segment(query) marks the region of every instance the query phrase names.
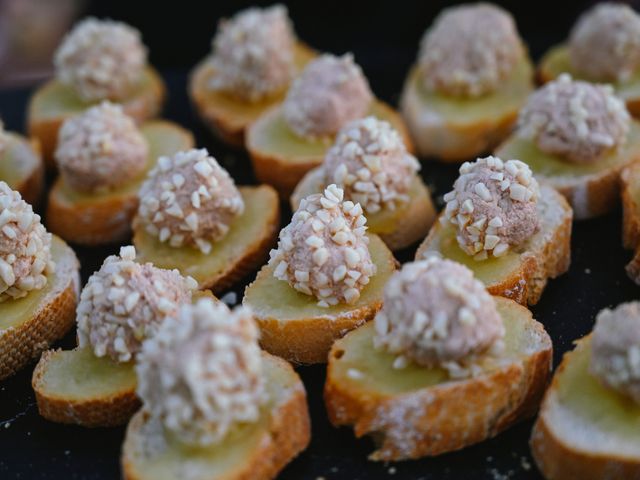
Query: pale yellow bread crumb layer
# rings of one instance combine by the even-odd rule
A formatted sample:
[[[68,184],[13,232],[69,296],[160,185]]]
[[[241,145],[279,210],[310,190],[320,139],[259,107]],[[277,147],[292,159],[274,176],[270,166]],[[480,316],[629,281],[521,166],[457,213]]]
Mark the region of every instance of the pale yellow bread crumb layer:
[[[154,167],[159,156],[172,155],[179,151],[191,149],[194,145],[194,139],[191,133],[174,123],[162,120],[153,120],[144,123],[141,127],[141,132],[148,142],[150,150],[145,170],[138,176],[117,189],[108,192],[94,193],[85,193],[74,190],[59,175],[50,190],[46,216],[46,221],[48,229],[70,242],[91,246],[125,242],[131,236],[131,221],[138,207],[137,193],[149,170]]]
[[[386,210],[372,214],[366,213],[368,232],[378,235],[393,252],[410,246],[424,238],[428,233],[437,216],[428,187],[423,182],[417,175],[408,193],[410,198],[408,203],[402,204],[394,210]],[[297,186],[290,198],[290,204],[292,211],[296,210],[301,200],[307,196],[316,193],[321,193],[324,186],[324,171],[322,167],[317,167],[306,174]]]
[[[418,154],[422,157],[435,158],[443,162],[458,163],[467,160],[471,160],[481,154],[490,152],[494,148],[510,134],[517,119],[518,112],[533,89],[533,67],[526,56],[515,68],[513,72],[495,92],[478,98],[458,98],[427,91],[420,85],[418,69],[414,67],[409,73],[402,94],[400,104],[402,114],[408,126]]]
[[[0,380],[12,375],[34,360],[55,341],[63,337],[74,324],[75,312],[79,291],[79,264],[75,254],[62,240],[54,236],[51,247],[52,258],[56,263],[55,271],[48,275],[47,285],[41,290],[31,292],[25,297],[0,303]]]
[[[255,175],[258,181],[274,186],[283,200],[288,200],[294,189],[307,172],[321,165],[327,151],[333,143],[333,138],[329,138],[312,140],[299,137],[288,127],[282,115],[281,106],[276,106],[266,112],[248,127],[246,137],[246,146],[251,158]],[[407,128],[401,116],[389,106],[375,99],[368,114],[389,122],[399,133],[409,152],[413,152],[413,145]]]
[[[329,418],[334,426],[351,425],[357,438],[371,434],[376,444],[376,449],[368,458],[378,461],[397,461],[437,455],[457,450],[493,437],[518,422],[535,414],[549,379],[552,359],[552,343],[542,325],[533,319],[529,311],[511,300],[496,297],[497,306],[506,330],[504,352],[498,359],[483,355],[476,363],[481,370],[477,376],[460,379],[450,379],[445,369],[420,367],[412,363],[403,369],[393,368],[395,356],[373,348],[374,324],[368,324],[350,333],[335,343],[330,353],[324,397]]]
[[[483,282],[490,293],[510,298],[524,305],[533,305],[538,302],[549,279],[556,278],[568,270],[571,258],[570,250],[571,246],[572,211],[564,197],[548,186],[542,186],[538,208],[541,224],[540,230],[518,249],[509,251],[505,256],[481,261],[476,261],[458,246],[455,236],[455,227],[451,225],[443,226],[439,220],[435,222],[429,234],[416,252],[416,259],[423,258],[426,253],[436,253],[465,265],[473,271],[476,277]]]
[[[267,260],[270,249],[275,245],[280,226],[279,199],[274,189],[267,185],[238,187],[245,203],[245,212],[231,224],[229,232],[220,240],[213,244],[211,252],[207,255],[191,247],[174,248],[165,243],[161,243],[144,231],[142,227],[134,228],[133,242],[137,251],[137,262],[152,262],[157,267],[170,269],[177,268],[182,274],[191,276],[197,280],[201,289],[210,289],[215,293],[222,292],[259,268]]]
[[[44,166],[40,149],[40,145],[37,139],[29,139],[13,132],[5,132],[6,140],[6,146],[0,156],[0,180],[4,181],[14,190],[18,191],[26,202],[34,206],[38,205],[44,186]]]
[[[583,480],[610,479],[640,479],[640,440],[637,434],[637,424],[640,413],[640,407],[629,399],[605,387],[587,372],[590,355],[590,335],[577,342],[574,351],[566,353],[543,400],[539,416],[534,426],[530,442],[533,456],[544,477],[550,480],[579,479]]]
[[[54,154],[57,144],[58,131],[64,121],[71,116],[75,115],[96,104],[96,102],[86,102],[80,99],[71,87],[64,85],[54,78],[36,90],[29,103],[27,113],[27,129],[30,136],[40,140],[44,160],[47,168],[55,168]],[[139,84],[134,87],[130,95],[120,102],[125,112],[139,123],[159,115],[162,109],[166,95],[166,88],[160,74],[148,65]]]
[[[593,79],[586,78],[573,68],[570,62],[568,49],[566,45],[557,45],[549,50],[543,57],[538,66],[536,78],[541,85],[553,80],[563,73],[568,73],[575,79],[593,81]],[[616,94],[624,100],[629,111],[634,117],[640,116],[640,68],[628,80],[612,83]]]
[[[190,448],[171,438],[166,439],[166,432],[159,423],[144,411],[137,412],[129,424],[123,446],[121,459],[123,476],[126,480],[172,480],[178,478],[190,480],[266,480],[275,478],[288,463],[307,447],[311,436],[309,415],[304,387],[298,375],[287,362],[263,352],[262,356],[266,387],[269,398],[257,423],[240,426],[228,434],[221,444],[206,448]]]
[[[44,352],[33,373],[32,384],[36,397],[39,414],[46,419],[54,422],[80,425],[86,427],[109,427],[125,424],[141,405],[136,395],[136,376],[132,363],[124,364],[117,363],[107,358],[97,358],[89,348],[78,348],[69,351],[51,350]]]
[[[317,299],[294,290],[288,283],[273,277],[273,266],[266,265],[259,271],[255,280],[246,287],[243,301],[243,305],[251,307],[255,318],[261,330],[260,342],[262,347],[269,352],[297,364],[326,363],[328,353],[334,341],[373,318],[382,305],[384,284],[397,268],[397,263],[392,254],[377,235],[369,235],[370,240],[369,247],[372,260],[377,268],[377,272],[363,289],[360,298],[352,305],[341,304],[331,307],[321,307],[317,305]]]
[[[283,91],[268,98],[257,102],[244,102],[224,93],[211,90],[209,85],[216,72],[211,63],[210,56],[200,62],[190,74],[188,92],[194,108],[207,127],[225,143],[238,147],[244,147],[244,139],[245,129],[265,111],[283,101],[287,91]],[[317,56],[316,52],[302,42],[296,42],[294,49],[294,60],[297,72],[301,70],[307,63]]]
[[[633,120],[626,144],[619,151],[611,152],[594,164],[580,165],[568,162],[557,156],[547,154],[538,149],[533,142],[514,136],[504,142],[494,153],[502,159],[518,159],[528,164],[539,182],[552,186],[567,198],[574,211],[574,218],[578,220],[591,218],[608,213],[619,204],[620,190],[620,175],[624,168],[640,161],[640,123]]]

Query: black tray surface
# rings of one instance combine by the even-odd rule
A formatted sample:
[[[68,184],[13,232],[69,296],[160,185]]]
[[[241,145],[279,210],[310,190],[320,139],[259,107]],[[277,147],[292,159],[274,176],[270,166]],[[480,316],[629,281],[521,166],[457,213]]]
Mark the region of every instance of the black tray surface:
[[[297,368],[307,388],[313,435],[310,447],[288,466],[279,477],[284,480],[303,479],[349,479],[358,480],[388,478],[424,480],[439,479],[540,479],[529,451],[528,441],[533,421],[524,422],[493,439],[457,452],[423,460],[389,464],[368,462],[366,458],[374,447],[369,439],[356,440],[349,428],[334,429],[328,422],[322,399],[322,391],[325,375],[323,366]],[[30,383],[33,365],[15,376],[0,383],[0,479],[114,479],[120,476],[119,457],[124,428],[90,429],[54,424],[39,417]],[[571,349],[573,341],[590,331],[596,314],[600,309],[638,298],[638,288],[627,277],[623,268],[632,255],[621,247],[621,213],[616,211],[604,217],[574,224],[572,246],[572,262],[570,271],[558,279],[550,282],[539,304],[532,308],[535,318],[544,324],[554,343],[554,361],[556,366],[565,351]],[[255,183],[247,154],[224,146],[206,131],[192,112],[186,93],[187,70],[164,70],[170,96],[164,115],[194,132],[198,146],[206,147],[233,176],[239,185]],[[382,52],[393,68],[386,67],[374,53],[365,49],[359,57],[377,95],[395,105],[406,69],[416,50]],[[31,91],[24,89],[0,92],[0,112],[9,130],[23,131],[25,108]],[[441,208],[443,194],[448,191],[457,174],[457,167],[424,162],[422,174]],[[106,256],[118,252],[118,245],[101,248],[75,248],[82,264],[83,281],[99,267]],[[72,348],[75,342],[75,332],[71,332],[57,347]],[[397,258],[404,262],[412,259],[415,247],[399,253]],[[233,290],[240,300],[245,285],[252,278],[247,278]],[[290,211],[284,206],[284,219],[288,221]],[[538,49],[549,44],[538,42]]]

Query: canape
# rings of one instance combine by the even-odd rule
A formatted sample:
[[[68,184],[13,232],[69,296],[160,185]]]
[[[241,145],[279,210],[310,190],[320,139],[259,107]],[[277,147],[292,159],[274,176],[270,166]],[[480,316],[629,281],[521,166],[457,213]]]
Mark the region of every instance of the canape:
[[[138,128],[133,120],[125,114],[121,106],[104,102],[66,120],[60,129],[55,158],[60,175],[51,188],[47,208],[47,225],[52,232],[73,243],[87,245],[99,245],[126,241],[131,234],[131,222],[138,205],[137,192],[148,171],[152,169],[160,156],[169,155],[193,147],[194,142],[192,134],[172,122],[161,120],[146,121]]]
[[[417,151],[421,157],[433,157],[446,162],[460,162],[490,151],[508,136],[517,118],[517,113],[533,88],[533,70],[527,51],[518,33],[513,17],[506,11],[492,4],[480,3],[453,7],[443,10],[423,37],[417,63],[408,74],[401,98],[401,111],[408,126]]]
[[[36,205],[40,199],[44,185],[44,166],[38,141],[26,138],[17,133],[6,131],[3,123],[0,119],[0,180],[5,182],[12,189],[18,191],[26,202],[32,205]]]
[[[437,455],[460,449],[492,437],[536,412],[550,376],[552,357],[552,343],[543,326],[532,318],[531,312],[509,299],[491,296],[467,268],[457,263],[433,257],[426,260],[406,264],[389,280],[384,290],[384,305],[373,321],[355,330],[336,342],[331,350],[324,393],[325,402],[330,421],[336,426],[353,425],[356,436],[372,435],[377,448],[368,458],[380,461],[396,461]]]
[[[388,122],[371,117],[349,123],[341,129],[333,145],[326,154],[322,165],[308,172],[296,187],[290,199],[292,210],[296,210],[302,199],[311,194],[322,192],[327,185],[333,183],[344,191],[345,199],[360,203],[366,216],[369,232],[379,235],[389,248],[394,251],[408,247],[426,236],[436,216],[429,190],[417,173],[420,168],[419,162],[407,150],[400,135]]]
[[[435,254],[461,263],[470,268],[491,294],[504,296],[524,305],[532,305],[538,302],[549,278],[555,278],[568,270],[570,262],[570,245],[572,221],[572,211],[565,199],[551,187],[540,187],[526,164],[518,160],[504,161],[496,157],[487,157],[461,166],[460,175],[454,184],[453,190],[444,196],[447,206],[416,253],[416,259],[422,259]]]
[[[640,16],[629,6],[622,3],[604,2],[595,6],[582,15],[572,29],[567,43],[552,47],[543,57],[538,68],[538,79],[543,83],[553,80],[562,74],[567,73],[578,79],[611,84],[617,95],[625,101],[628,109],[636,117],[640,112]]]
[[[27,113],[27,123],[29,134],[40,141],[46,165],[53,168],[53,155],[57,145],[58,131],[64,120],[104,100],[111,100],[122,104],[125,112],[139,122],[155,117],[161,111],[166,89],[160,75],[147,63],[147,48],[142,44],[140,32],[130,26],[120,22],[87,18],[78,23],[64,39],[54,55],[56,77],[37,89],[30,101]]]
[[[205,149],[193,149],[159,159],[156,167],[150,171],[138,193],[140,205],[133,223],[133,242],[142,261],[148,261],[159,267],[178,270],[196,279],[201,288],[218,292],[223,291],[262,265],[268,257],[268,252],[275,242],[279,226],[279,203],[277,194],[271,187],[263,185],[237,188],[232,178]]]
[[[49,345],[63,337],[72,326],[79,288],[79,264],[74,252],[59,238],[49,234],[41,223],[40,218],[24,200],[4,182],[0,182],[0,294],[0,380],[12,375],[32,361],[36,360]]]
[[[382,288],[397,266],[392,254],[378,236],[366,234],[366,219],[359,204],[344,199],[342,190],[332,184],[322,192],[303,199],[290,224],[280,232],[278,248],[272,251],[269,263],[260,270],[255,280],[245,290],[243,304],[251,308],[262,333],[260,340],[263,349],[296,363],[324,363],[333,341],[372,318],[382,305]]]
[[[259,181],[273,185],[284,199],[288,199],[296,185],[308,171],[320,165],[340,129],[350,121],[370,115],[389,121],[399,132],[409,152],[413,149],[405,126],[400,116],[387,105],[375,99],[359,66],[354,63],[351,55],[336,56],[325,54],[310,62],[292,84],[282,104],[272,108],[259,117],[247,130],[246,145],[252,160],[255,174]]]
[[[159,269],[150,264],[136,264],[136,252],[132,246],[122,247],[119,256],[108,256],[101,268],[90,277],[81,294],[77,312],[78,347],[72,350],[51,350],[44,352],[33,374],[32,382],[40,415],[53,422],[76,424],[87,427],[104,427],[124,424],[139,407],[139,401],[135,393],[137,382],[133,361],[141,348],[143,340],[154,335],[166,317],[175,313],[181,304],[191,302],[192,292],[198,285],[193,279],[182,277],[178,272]]]
[[[615,96],[610,86],[592,84],[587,82],[574,80],[565,74],[542,87],[532,95],[520,113],[517,129],[496,151],[496,155],[508,158],[517,158],[527,163],[538,180],[555,188],[566,197],[573,209],[576,219],[586,219],[607,213],[619,204],[620,173],[624,167],[640,160],[640,123],[631,119],[623,102]]]
[[[628,479],[640,477],[640,441],[637,435],[637,420],[640,414],[640,303],[632,302],[620,305],[613,310],[605,309],[598,314],[593,332],[577,341],[574,350],[565,355],[544,398],[531,438],[532,453],[538,467],[546,479],[580,478],[584,480],[610,478]]]
[[[189,94],[195,109],[208,128],[228,144],[243,147],[246,128],[269,108],[281,102],[292,80],[315,55],[313,51],[297,39],[285,7],[280,4],[266,8],[250,8],[239,12],[229,19],[222,20],[212,43],[212,52],[194,68],[189,80]]]
[[[259,333],[249,310],[241,307],[231,312],[223,303],[215,304],[209,299],[202,299],[193,306],[184,306],[178,315],[168,319],[155,337],[145,342],[136,369],[140,380],[138,392],[143,401],[143,409],[134,416],[128,426],[122,452],[123,477],[128,480],[187,478],[191,480],[244,479],[265,480],[275,478],[283,467],[308,445],[310,438],[310,422],[303,383],[289,364],[260,350],[257,340]]]

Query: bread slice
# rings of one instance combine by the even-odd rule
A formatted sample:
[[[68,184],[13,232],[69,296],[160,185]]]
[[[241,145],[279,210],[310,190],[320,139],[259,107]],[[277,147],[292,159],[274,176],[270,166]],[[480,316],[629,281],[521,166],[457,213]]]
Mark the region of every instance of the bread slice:
[[[564,43],[551,48],[543,57],[539,64],[537,72],[537,78],[540,84],[543,84],[553,80],[563,73],[568,73],[575,79],[594,81],[586,78],[573,68],[569,59],[569,53],[568,48]],[[629,111],[634,117],[640,116],[640,68],[628,79],[624,81],[620,81],[611,83],[615,91],[616,95],[624,100]]]
[[[626,268],[627,273],[634,282],[640,285],[640,180],[640,162],[631,165],[623,170],[621,174],[621,194],[623,215],[622,230],[623,248],[634,250],[635,252],[634,256]]]
[[[463,264],[470,268],[474,273],[475,277],[482,281],[491,294],[510,298],[523,305],[535,305],[539,300],[548,280],[555,278],[567,271],[571,260],[570,249],[571,245],[572,211],[565,199],[552,188],[542,185],[538,209],[541,225],[541,229],[523,245],[498,258],[492,258],[482,261],[476,261],[459,247],[454,226],[437,221],[424,241],[417,249],[416,260],[435,253]]]
[[[5,132],[6,142],[5,148],[0,154],[0,180],[4,181],[13,189],[19,192],[24,200],[30,204],[36,206],[40,199],[44,185],[44,167],[41,155],[39,142],[34,139],[28,139],[18,134],[11,132]]]
[[[71,243],[92,246],[123,242],[131,236],[131,222],[138,206],[137,193],[149,170],[154,167],[159,156],[173,154],[179,151],[192,148],[195,143],[193,136],[190,132],[171,122],[162,120],[153,120],[144,123],[140,130],[149,143],[149,153],[146,168],[139,176],[116,189],[107,192],[93,193],[78,192],[66,183],[62,177],[58,177],[50,190],[46,216],[47,228]]]
[[[43,353],[33,372],[32,383],[40,416],[50,421],[67,424],[74,424],[86,427],[112,427],[126,424],[134,413],[140,408],[140,402],[136,393],[137,379],[133,361],[125,363],[116,362],[108,357],[96,357],[90,347],[77,347],[72,350],[48,350]],[[206,296],[218,301],[210,292],[196,292],[193,301]]]
[[[176,268],[184,275],[189,275],[196,279],[202,289],[211,289],[214,293],[223,292],[240,280],[256,270],[267,261],[270,249],[275,245],[280,226],[279,207],[278,196],[274,189],[266,185],[254,187],[246,186],[239,189],[245,203],[245,212],[235,220],[226,236],[214,244],[210,254],[205,254],[191,247],[175,248],[166,243],[160,243],[156,238],[151,236],[140,226],[134,226],[133,242],[137,251],[137,262],[151,262],[157,267],[171,269]]]
[[[415,67],[409,72],[401,97],[400,108],[415,143],[418,154],[422,157],[434,157],[444,162],[457,163],[474,158],[483,153],[489,152],[510,134],[520,109],[533,89],[533,68],[528,58],[523,58],[512,74],[496,92],[477,98],[468,99],[448,96],[428,91],[421,86],[419,69]]]
[[[624,168],[640,160],[640,122],[632,121],[626,145],[620,151],[612,152],[594,164],[580,165],[568,162],[559,157],[541,152],[533,142],[513,136],[500,146],[494,154],[504,159],[516,158],[527,163],[538,180],[555,188],[567,198],[574,211],[574,218],[578,220],[592,218],[609,212],[619,204],[620,190],[620,174]]]
[[[31,292],[25,297],[0,303],[0,380],[9,377],[34,360],[55,341],[63,337],[73,325],[75,317],[75,310],[78,298],[80,281],[79,274],[79,263],[75,254],[62,240],[54,236],[51,249],[53,259],[56,265],[54,272],[49,275],[47,284],[43,289]]]
[[[307,139],[297,136],[288,126],[283,118],[280,106],[276,106],[266,112],[250,125],[246,134],[246,147],[249,152],[256,177],[261,182],[274,186],[283,200],[288,200],[298,182],[303,178],[306,173],[322,164],[326,152],[333,143],[333,138],[312,140]],[[368,114],[389,122],[399,133],[409,151],[413,153],[413,146],[407,128],[399,114],[385,103],[375,100]]]
[[[637,433],[637,424],[640,417],[640,406],[622,395],[605,387],[588,372],[591,348],[589,335],[577,342],[574,350],[565,355],[543,400],[539,416],[534,426],[530,442],[533,456],[540,471],[548,480],[563,479],[640,479],[640,438]]]
[[[359,300],[353,305],[341,304],[325,308],[317,305],[317,299],[294,290],[289,284],[273,277],[273,266],[266,265],[259,271],[255,281],[246,287],[242,304],[251,307],[261,331],[260,344],[266,351],[297,364],[325,363],[330,349],[334,341],[373,318],[382,305],[384,286],[397,267],[397,263],[392,254],[378,236],[370,235],[369,249],[373,263],[377,266],[377,272],[362,291]]]
[[[43,157],[47,168],[55,168],[54,155],[57,143],[58,131],[64,120],[96,104],[98,102],[87,102],[79,98],[71,87],[63,84],[54,78],[36,90],[29,103],[27,113],[27,129],[30,136],[39,140],[42,147]],[[125,112],[139,123],[157,116],[161,112],[166,95],[166,88],[160,74],[149,65],[145,70],[139,84],[132,91],[128,97],[119,102],[123,107]]]
[[[190,74],[188,92],[194,108],[208,129],[226,143],[238,147],[244,147],[245,129],[263,113],[267,110],[283,101],[286,94],[285,90],[267,99],[257,102],[244,102],[224,93],[211,90],[209,85],[216,73],[209,56],[200,62]],[[301,71],[307,63],[318,54],[302,42],[297,42],[294,47],[294,61],[297,72]]]
[[[350,333],[335,343],[330,353],[324,397],[329,419],[334,426],[353,425],[356,437],[371,435],[377,448],[368,458],[378,461],[396,461],[437,455],[461,449],[492,437],[536,412],[550,376],[552,357],[552,343],[543,326],[532,318],[531,312],[511,300],[496,297],[497,308],[504,322],[506,332],[504,353],[498,358],[487,356],[476,363],[482,369],[477,376],[463,379],[451,379],[444,369],[422,367],[412,364],[402,369],[393,368],[395,356],[373,347],[374,325],[370,323]]]
[[[137,381],[133,363],[117,363],[106,357],[99,358],[94,355],[91,348],[77,348],[73,350],[51,350],[44,352],[33,373],[32,382],[40,415],[46,419],[54,422],[79,425],[87,427],[107,427],[125,424],[138,409],[140,404],[135,392]]]
[[[170,480],[181,478],[192,480],[268,480],[276,477],[280,470],[308,446],[310,439],[310,422],[304,386],[298,375],[288,363],[276,357],[263,353],[263,365],[269,399],[257,423],[237,426],[220,444],[202,448],[193,448],[180,444],[178,440],[166,436],[165,431],[159,421],[151,416],[143,409],[134,416],[128,426],[121,456],[123,476],[125,480]]]
[[[400,206],[394,210],[387,209],[374,213],[365,213],[367,219],[368,231],[378,235],[392,251],[400,250],[409,247],[426,236],[436,217],[436,213],[429,190],[420,177],[416,176],[411,186],[409,193],[410,198],[409,202]],[[324,169],[321,165],[307,173],[296,187],[290,198],[290,204],[293,211],[297,210],[300,201],[309,195],[322,192],[325,186]]]

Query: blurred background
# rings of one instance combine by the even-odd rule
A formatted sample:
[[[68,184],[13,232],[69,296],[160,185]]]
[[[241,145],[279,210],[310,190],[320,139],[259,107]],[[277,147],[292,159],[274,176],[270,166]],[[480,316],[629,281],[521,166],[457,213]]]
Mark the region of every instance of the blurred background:
[[[248,6],[275,2],[229,0],[153,2],[130,0],[0,0],[0,88],[31,85],[40,82],[52,74],[51,57],[62,36],[78,18],[87,15],[111,18],[127,22],[141,30],[145,44],[149,47],[151,62],[161,70],[186,71],[207,53],[219,19]],[[338,53],[351,50],[371,81],[374,90],[388,91],[390,86],[399,90],[404,73],[414,58],[421,35],[441,8],[460,2],[437,0],[408,1],[398,0],[352,1],[348,0],[280,1],[287,5],[299,37],[318,50]],[[563,40],[579,13],[596,2],[582,0],[536,1],[496,1],[515,15],[521,33],[529,45],[534,58],[538,58],[548,46]],[[638,10],[639,1],[626,1]]]

